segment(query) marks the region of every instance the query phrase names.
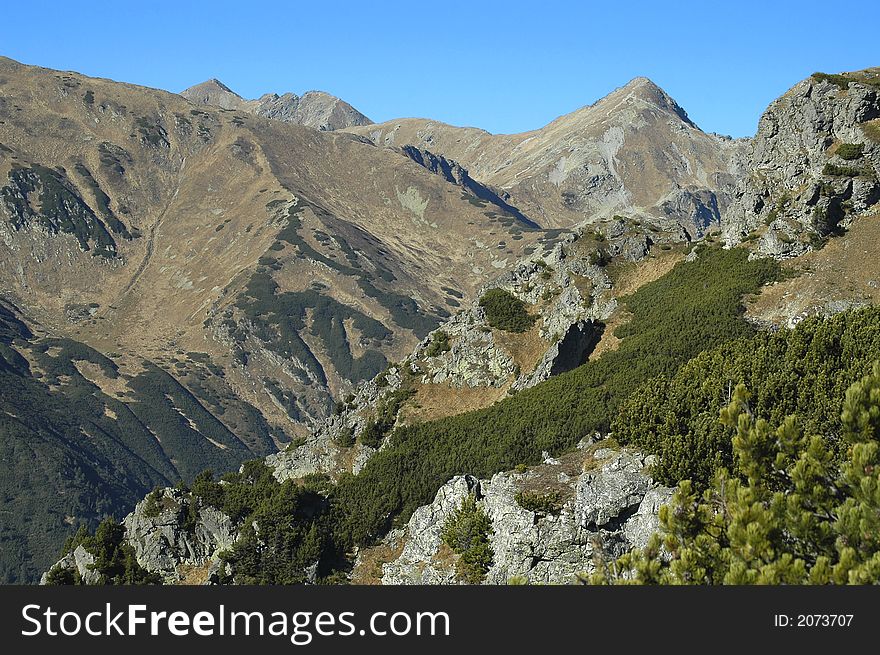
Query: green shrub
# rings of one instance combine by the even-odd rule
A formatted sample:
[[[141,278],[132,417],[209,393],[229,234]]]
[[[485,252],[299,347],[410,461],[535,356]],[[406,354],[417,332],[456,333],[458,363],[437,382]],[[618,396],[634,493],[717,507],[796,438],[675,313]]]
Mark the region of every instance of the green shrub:
[[[149,518],[153,518],[158,517],[161,511],[158,501],[162,494],[161,488],[157,487],[146,497],[143,509],[144,515]]]
[[[359,437],[362,444],[376,449],[395,425],[398,414],[403,403],[415,394],[415,389],[409,386],[400,386],[402,387],[388,395],[378,403],[375,417],[368,420]]]
[[[334,442],[339,446],[345,448],[351,448],[355,443],[354,429],[347,426],[340,429],[334,436]]]
[[[840,452],[830,447],[824,434],[803,430],[796,415],[787,416],[780,423],[754,419],[754,410],[744,386],[739,386],[721,416],[734,450],[734,462],[738,473],[721,470],[702,494],[688,480],[680,484],[669,505],[660,509],[661,535],[655,535],[644,550],[628,553],[612,567],[602,566],[591,582],[634,584],[795,584],[873,584],[877,581],[880,558],[880,406],[880,366],[875,364],[873,373],[852,384],[845,393],[834,431],[842,435],[844,447]]]
[[[494,554],[489,539],[493,531],[491,521],[477,501],[473,494],[469,494],[462,502],[461,506],[452,513],[444,524],[441,533],[441,539],[452,551],[460,556],[456,564],[457,576],[463,581],[469,584],[480,584],[493,563]]]
[[[845,160],[853,160],[861,158],[863,154],[864,144],[842,143],[839,146],[835,154],[839,157]]]
[[[301,481],[288,480],[280,484],[262,460],[245,462],[240,473],[232,473],[224,477],[224,485],[205,478],[193,483],[193,493],[198,495],[204,503],[214,506],[227,514],[240,529],[239,538],[230,550],[220,556],[232,565],[236,583],[249,584],[294,584],[306,582],[306,569],[334,552],[328,540],[329,531],[326,522],[325,505],[326,479],[319,476],[309,476]]]
[[[812,318],[802,322],[795,329],[764,332],[714,348],[697,356],[670,379],[652,379],[623,403],[612,427],[617,439],[658,456],[653,474],[661,482],[672,485],[689,478],[699,488],[705,487],[719,467],[731,468],[734,463],[729,433],[717,420],[719,412],[727,403],[733,390],[740,382],[755,390],[751,403],[755,413],[779,424],[790,414],[797,414],[804,428],[811,433],[826,435],[830,443],[840,443],[838,415],[847,388],[870,370],[872,362],[880,358],[880,308],[872,308],[840,314],[828,319]]]
[[[857,177],[865,172],[861,169],[850,166],[842,166],[827,161],[822,170],[822,174],[827,176],[842,177]]]
[[[488,324],[492,327],[505,331],[518,333],[529,330],[537,318],[529,314],[525,303],[506,290],[495,288],[487,291],[480,299],[479,304],[484,310]]]
[[[367,421],[359,436],[359,440],[362,445],[374,448],[378,448],[385,435],[384,431],[380,428],[375,419],[372,419]]]
[[[116,522],[112,517],[106,519],[99,524],[93,536],[82,535],[66,545],[72,550],[81,544],[94,558],[93,569],[100,575],[99,584],[108,585],[132,585],[161,584],[161,577],[142,568],[138,563],[133,548],[124,541],[126,530],[125,526]],[[55,571],[52,577],[53,584],[78,584],[82,583],[79,573]]]
[[[814,72],[811,77],[816,80],[828,82],[837,86],[842,90],[847,90],[851,79],[843,75],[837,74],[830,74],[819,72]]]
[[[451,348],[448,334],[442,330],[436,330],[432,336],[431,341],[425,351],[426,357],[435,357],[450,350]]]

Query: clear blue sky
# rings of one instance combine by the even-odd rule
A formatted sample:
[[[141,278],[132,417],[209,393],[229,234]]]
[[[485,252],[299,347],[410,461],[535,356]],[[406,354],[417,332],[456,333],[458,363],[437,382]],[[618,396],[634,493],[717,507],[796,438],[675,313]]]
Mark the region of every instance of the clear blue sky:
[[[540,127],[556,117],[590,103],[636,76],[648,76],[673,96],[703,129],[741,137],[753,134],[764,107],[793,84],[816,70],[836,72],[880,65],[876,2],[837,0],[813,1],[643,2],[557,2],[550,0],[523,2],[418,2],[269,2],[250,0],[207,2],[50,2],[30,0],[4,4],[0,54],[29,63],[176,91],[215,76],[246,98],[264,93],[321,89],[342,97],[377,122],[405,116],[426,116],[454,124],[479,126],[494,132],[518,132]]]

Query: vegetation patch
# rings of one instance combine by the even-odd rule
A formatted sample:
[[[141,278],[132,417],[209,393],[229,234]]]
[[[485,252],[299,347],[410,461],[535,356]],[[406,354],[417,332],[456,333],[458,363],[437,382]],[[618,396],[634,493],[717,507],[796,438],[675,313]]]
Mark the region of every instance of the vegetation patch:
[[[521,300],[506,290],[495,288],[487,291],[479,300],[479,304],[485,312],[487,323],[494,328],[509,332],[524,332],[531,328],[537,318],[528,313],[526,304]]]
[[[848,161],[855,160],[861,158],[863,154],[864,144],[844,143],[840,144],[835,153],[838,157]]]
[[[841,74],[830,74],[819,72],[814,72],[811,77],[816,80],[830,83],[835,85],[842,90],[847,91],[849,84],[853,80]]]
[[[563,494],[558,490],[552,490],[547,492],[522,491],[517,493],[515,497],[516,502],[524,509],[541,515],[554,514],[558,514],[561,510],[565,501]]]
[[[21,229],[35,216],[42,226],[52,234],[65,233],[74,235],[83,250],[88,251],[94,246],[94,255],[112,258],[116,256],[116,243],[104,224],[74,190],[64,174],[35,163],[31,168],[13,167],[8,174],[10,184],[0,189],[0,201],[5,207],[16,229]],[[39,193],[39,211],[33,199]]]
[[[363,339],[380,342],[390,337],[392,333],[378,321],[311,288],[300,292],[278,292],[278,285],[266,272],[256,272],[249,281],[245,291],[237,300],[236,305],[252,323],[254,335],[271,349],[287,358],[296,358],[303,362],[322,383],[326,383],[326,375],[319,361],[299,334],[306,326],[307,310],[311,316],[311,334],[321,339],[332,363],[340,375],[351,381],[371,379],[389,364],[381,351],[368,349],[359,357],[353,357],[344,322],[350,318]]]
[[[754,412],[775,424],[782,423],[789,414],[795,414],[807,433],[825,435],[830,446],[836,448],[841,444],[839,413],[847,388],[870,370],[873,362],[880,359],[880,308],[872,308],[840,314],[829,319],[813,318],[804,321],[793,330],[767,331],[717,347],[699,355],[669,379],[652,379],[622,404],[612,427],[617,439],[659,456],[653,474],[662,483],[673,485],[684,479],[691,479],[697,488],[704,488],[720,466],[733,470],[735,464],[729,432],[716,418],[727,404],[735,387],[741,383],[754,390],[750,402]]]
[[[720,417],[732,445],[735,470],[721,469],[702,493],[689,481],[681,482],[670,504],[660,509],[660,534],[653,537],[646,548],[629,553],[613,565],[601,567],[591,581],[595,583],[652,584],[789,584],[875,584],[880,545],[880,498],[877,493],[880,473],[880,365],[874,365],[873,372],[852,384],[846,391],[834,432],[841,435],[843,448],[835,448],[824,434],[804,430],[796,413],[778,423],[757,419],[745,386],[739,385]]]
[[[869,176],[869,171],[866,169],[850,166],[840,165],[827,161],[823,168],[822,173],[823,175],[836,177],[848,177]]]
[[[191,487],[192,493],[205,503],[222,511],[241,527],[240,536],[232,549],[222,554],[221,558],[231,564],[235,572],[235,582],[242,584],[300,584],[308,581],[307,569],[317,564],[317,574],[324,572],[333,558],[333,547],[329,540],[326,506],[327,481],[320,476],[311,476],[299,481],[288,480],[280,484],[262,460],[245,462],[241,471],[224,475],[222,485],[209,471],[196,478]]]
[[[440,539],[459,557],[456,563],[457,578],[468,584],[480,584],[493,563],[494,553],[490,543],[490,536],[493,532],[491,521],[472,493],[467,495],[460,506],[454,511],[443,525]]]
[[[435,357],[451,349],[448,333],[442,330],[437,330],[432,335],[431,341],[425,351],[426,357]]]
[[[110,518],[100,522],[93,537],[84,529],[66,543],[65,551],[69,553],[81,545],[88,552],[94,556],[93,570],[99,574],[99,584],[108,585],[134,585],[161,584],[161,577],[145,570],[137,563],[134,548],[124,541],[126,530],[125,526]],[[77,571],[65,568],[55,567],[48,572],[47,585],[71,584],[82,584],[83,582]]]
[[[863,132],[869,139],[875,143],[880,143],[880,119],[874,119],[874,120],[862,123],[860,126]]]

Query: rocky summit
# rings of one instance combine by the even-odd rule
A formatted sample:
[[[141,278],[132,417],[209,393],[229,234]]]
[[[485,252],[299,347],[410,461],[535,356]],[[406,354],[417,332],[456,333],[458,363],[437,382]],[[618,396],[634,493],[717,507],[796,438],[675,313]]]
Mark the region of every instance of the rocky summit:
[[[857,390],[880,357],[876,241],[880,232],[880,73],[815,73],[770,104],[753,138],[735,140],[702,131],[670,96],[646,78],[636,78],[604,98],[530,132],[505,136],[411,117],[374,124],[350,105],[321,91],[245,99],[214,79],[177,94],[0,60],[0,415],[2,507],[0,577],[5,582],[220,584],[477,584],[639,581],[690,549],[680,520],[705,520],[743,484],[760,497],[761,456],[784,444],[786,462],[819,452],[790,431],[797,425],[836,444],[854,436],[840,409],[872,395]],[[767,435],[764,417],[785,437],[749,449]],[[840,461],[837,450],[808,470]],[[769,569],[749,562],[732,572]],[[689,515],[706,497],[716,504]],[[758,467],[740,477],[739,461]],[[719,540],[726,549],[741,533]]]

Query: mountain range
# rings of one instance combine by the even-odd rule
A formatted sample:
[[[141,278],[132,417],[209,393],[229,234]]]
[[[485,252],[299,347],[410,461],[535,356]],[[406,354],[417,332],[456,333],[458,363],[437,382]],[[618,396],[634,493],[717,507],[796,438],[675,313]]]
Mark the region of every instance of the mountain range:
[[[811,268],[812,282],[797,274],[766,286],[746,311],[752,325],[795,325],[805,314],[830,314],[871,302],[877,287],[872,266],[863,262],[845,282],[834,272],[860,248],[868,248],[879,187],[877,71],[810,77],[770,106],[754,139],[734,140],[701,131],[674,100],[646,78],[637,78],[604,98],[531,132],[506,136],[414,118],[375,124],[339,98],[318,91],[245,100],[214,79],[177,94],[0,60],[0,434],[3,440],[3,513],[0,575],[5,582],[33,581],[55,561],[65,539],[83,525],[91,531],[105,515],[126,516],[151,489],[183,485],[149,496],[173,513],[200,507],[185,491],[204,469],[226,474],[252,458],[265,458],[276,480],[368,478],[395,431],[512,403],[589,363],[627,357],[627,322],[638,314],[626,300],[643,288],[658,289],[704,245],[720,244]],[[143,501],[127,521],[140,563],[178,580],[187,566],[207,571],[240,535],[234,517],[200,541],[157,521]],[[434,546],[396,534],[382,542],[387,529],[365,541],[354,575],[365,575],[364,554],[401,548],[410,569],[390,566],[388,581],[413,580],[413,568]],[[492,297],[514,315],[523,307],[530,318],[513,330],[493,318]],[[499,463],[453,473],[486,478],[514,467]],[[568,565],[541,569],[551,577],[571,573]],[[658,486],[642,482],[637,505]],[[430,498],[451,478],[424,487]],[[595,449],[584,441],[577,453],[592,457]],[[161,565],[152,542],[162,534]]]

